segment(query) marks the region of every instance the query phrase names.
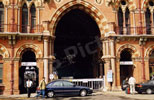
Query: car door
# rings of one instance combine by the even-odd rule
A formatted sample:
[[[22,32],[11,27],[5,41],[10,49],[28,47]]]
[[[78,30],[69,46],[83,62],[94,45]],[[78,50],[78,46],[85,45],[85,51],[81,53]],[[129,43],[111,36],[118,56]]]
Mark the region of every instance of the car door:
[[[75,95],[79,94],[80,89],[77,87],[72,83],[67,81],[63,81],[64,90],[63,90],[66,95]]]
[[[63,93],[63,85],[62,81],[58,81],[54,83],[53,82],[52,89],[56,95],[64,94]]]

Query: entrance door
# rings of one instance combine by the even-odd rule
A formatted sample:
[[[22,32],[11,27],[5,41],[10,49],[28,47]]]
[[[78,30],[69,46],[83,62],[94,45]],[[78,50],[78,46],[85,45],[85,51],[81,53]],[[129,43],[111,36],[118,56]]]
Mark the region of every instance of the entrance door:
[[[61,78],[64,77],[83,78],[93,78],[101,76],[99,75],[98,75],[100,71],[98,70],[100,66],[100,63],[99,61],[102,55],[101,51],[102,49],[100,45],[101,45],[100,38],[100,32],[98,27],[96,23],[93,19],[93,18],[83,11],[79,9],[72,9],[72,10],[65,14],[60,20],[57,25],[55,33],[56,38],[54,44],[54,54],[57,60],[57,63],[54,63],[54,67],[57,72],[58,72],[58,76]],[[103,66],[103,65],[101,66],[102,68]]]
[[[150,60],[149,58],[149,68],[150,76],[150,80],[152,77],[153,74],[154,76],[154,49],[149,56]]]
[[[132,53],[131,55],[132,51],[133,50],[127,49],[125,49],[121,52],[120,57],[120,77],[121,85],[124,79],[125,81],[125,79],[131,77],[129,76],[133,76],[133,72],[134,68],[132,60]]]
[[[39,77],[38,69],[36,63],[35,53],[33,52],[29,49],[30,50],[25,51],[22,56],[21,65],[20,69],[19,70],[19,89],[21,94],[23,93],[27,93],[26,86],[26,81],[29,79],[33,82],[32,89],[31,89],[33,93],[36,92],[36,89],[38,85],[38,78],[39,80],[38,75]]]

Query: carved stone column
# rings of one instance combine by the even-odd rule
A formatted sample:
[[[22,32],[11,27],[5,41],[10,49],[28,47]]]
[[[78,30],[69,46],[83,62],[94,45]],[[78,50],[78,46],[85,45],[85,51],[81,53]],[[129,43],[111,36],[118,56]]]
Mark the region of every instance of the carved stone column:
[[[151,34],[154,34],[153,31],[154,33],[154,27],[153,29],[154,25],[153,26],[154,22],[152,21],[154,21],[153,19],[154,15],[153,17],[153,11],[154,13],[153,9],[150,9],[151,15]]]
[[[48,73],[49,73],[48,66],[48,37],[44,37],[43,40],[44,38],[44,76],[47,83],[49,78]]]
[[[114,47],[114,40],[111,40],[110,44],[111,50],[111,66],[113,73],[113,81],[112,88],[114,89],[116,85],[116,77],[115,76],[116,72],[115,68],[116,70],[115,65],[115,54],[114,50],[115,52]]]

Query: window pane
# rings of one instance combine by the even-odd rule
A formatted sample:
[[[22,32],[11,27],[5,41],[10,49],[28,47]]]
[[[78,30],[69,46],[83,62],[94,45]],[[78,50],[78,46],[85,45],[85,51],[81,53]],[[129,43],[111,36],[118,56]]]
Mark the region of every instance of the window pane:
[[[67,87],[72,87],[73,85],[73,83],[69,82],[63,82],[64,86]]]
[[[0,68],[0,80],[2,77],[2,68]]]
[[[62,87],[62,85],[63,87],[62,82],[55,82],[53,85],[53,87]]]

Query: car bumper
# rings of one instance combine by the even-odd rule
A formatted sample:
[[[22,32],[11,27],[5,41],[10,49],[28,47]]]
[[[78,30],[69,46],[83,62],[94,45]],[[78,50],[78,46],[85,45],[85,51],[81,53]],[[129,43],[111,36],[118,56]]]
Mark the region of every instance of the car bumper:
[[[93,92],[94,91],[90,89],[89,91],[88,89],[88,94],[92,94]]]

